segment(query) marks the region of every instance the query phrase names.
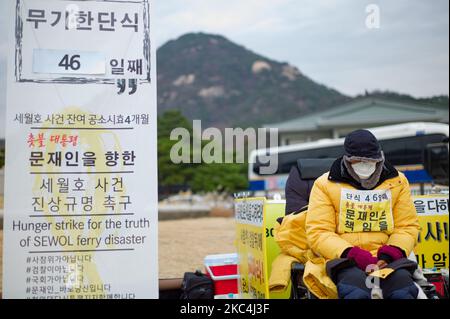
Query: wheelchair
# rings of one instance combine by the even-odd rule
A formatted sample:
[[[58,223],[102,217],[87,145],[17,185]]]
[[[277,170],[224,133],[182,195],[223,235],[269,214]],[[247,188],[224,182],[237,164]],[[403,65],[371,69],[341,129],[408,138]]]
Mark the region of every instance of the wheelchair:
[[[291,288],[290,299],[319,299],[309,291],[305,284],[303,280],[303,276],[305,269],[305,265],[300,263],[296,262],[292,264],[291,273]],[[428,300],[429,299],[449,299],[449,279],[448,274],[442,274],[439,282],[441,282],[443,286],[443,293],[438,293],[436,287],[433,283],[428,281],[429,280],[425,275],[425,280],[416,280],[416,283],[420,288]]]
[[[303,188],[306,192],[301,193],[296,192],[295,196],[303,196],[303,199],[296,201],[298,204],[301,200],[305,203],[309,202],[309,197],[314,181],[329,170],[335,159],[328,159],[298,159],[296,167],[293,167],[289,175],[288,181],[286,185],[286,195],[288,192],[288,188],[291,187],[291,195],[293,186]],[[449,280],[448,272],[440,275],[440,279],[438,274],[434,273],[434,281],[423,274],[421,268],[417,272],[419,277],[414,279],[417,285],[428,299],[449,299]],[[298,262],[294,262],[291,268],[291,276],[290,274],[291,286],[290,299],[318,299],[315,295],[310,292],[303,281],[303,277],[305,269],[305,265]],[[436,286],[433,282],[437,279],[442,286],[441,293],[437,293]],[[307,209],[307,205],[304,205],[293,214],[301,213]],[[414,253],[409,258],[416,261]],[[282,218],[277,221],[281,224]]]
[[[328,158],[326,159],[298,159],[296,165],[291,170],[288,181],[286,185],[286,194],[288,194],[290,188],[292,194],[298,198],[294,205],[301,205],[297,207],[289,207],[287,201],[286,214],[297,214],[306,211],[309,200],[309,197],[314,181],[329,170],[335,159]],[[303,281],[303,277],[305,269],[305,265],[298,262],[293,262],[291,269],[291,274],[290,278],[291,282],[291,286],[290,299],[318,299],[315,295],[310,292]],[[299,192],[293,188],[299,188],[303,189],[303,192]],[[281,225],[282,218],[277,220]],[[295,212],[289,212],[289,210],[295,210]]]

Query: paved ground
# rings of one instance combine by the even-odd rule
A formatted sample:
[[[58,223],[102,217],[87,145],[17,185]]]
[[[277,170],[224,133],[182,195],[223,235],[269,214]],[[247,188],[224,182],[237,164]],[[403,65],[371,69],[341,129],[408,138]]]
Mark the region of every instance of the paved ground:
[[[182,278],[184,272],[193,271],[197,269],[203,269],[203,260],[206,255],[213,254],[231,253],[235,252],[234,240],[235,236],[235,226],[233,218],[215,217],[208,217],[206,218],[175,220],[159,222],[159,278],[163,279],[170,278]],[[0,289],[1,291],[3,246],[3,231],[0,231]]]

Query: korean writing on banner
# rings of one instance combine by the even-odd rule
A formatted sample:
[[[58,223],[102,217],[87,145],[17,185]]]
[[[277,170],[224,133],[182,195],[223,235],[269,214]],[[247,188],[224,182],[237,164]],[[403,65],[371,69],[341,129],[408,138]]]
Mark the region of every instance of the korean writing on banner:
[[[235,212],[237,223],[248,224],[257,226],[261,226],[263,223],[263,208],[264,202],[260,201],[244,201],[238,202],[235,206]]]
[[[235,201],[237,248],[239,259],[238,271],[240,276],[239,283],[239,291],[241,298],[262,299],[268,298],[268,290],[265,247],[266,245],[265,231],[263,219],[264,211],[265,199],[261,198],[254,198],[250,199],[239,199]]]
[[[368,190],[368,191],[348,189],[343,188],[341,192],[341,196],[339,218],[339,224],[338,229],[339,233],[368,232],[380,231],[390,233],[393,229],[392,204],[392,196],[390,190]]]
[[[153,34],[150,30],[152,8],[148,0],[82,0],[10,0],[8,10],[12,17],[8,31],[11,37],[8,65],[5,194],[3,296],[7,298],[82,298],[87,299],[158,298],[157,209],[157,188],[156,79]]]
[[[16,12],[15,43],[16,50],[15,77],[17,82],[86,84],[90,83],[103,84],[115,86],[118,94],[136,94],[139,85],[152,82],[151,72],[150,9],[148,0],[132,1],[107,0],[103,1],[89,0],[85,1],[35,0],[16,0],[16,6],[12,12]]]
[[[418,240],[418,244],[415,251],[418,262],[422,268],[431,269],[449,268],[449,264],[448,260],[449,256],[449,214],[448,209],[449,203],[449,199],[448,195],[430,195],[428,196],[417,196],[413,198],[415,207],[417,212],[421,229]]]

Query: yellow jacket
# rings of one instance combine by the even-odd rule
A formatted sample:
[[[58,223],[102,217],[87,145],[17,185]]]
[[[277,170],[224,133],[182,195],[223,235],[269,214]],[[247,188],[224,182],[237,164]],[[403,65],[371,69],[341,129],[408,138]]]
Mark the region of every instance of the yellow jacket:
[[[291,278],[291,274],[292,264],[298,261],[298,259],[294,257],[284,253],[280,253],[275,259],[272,263],[272,271],[269,278],[269,288],[270,292],[284,292],[288,288]]]
[[[308,255],[308,261],[305,268],[304,280],[309,289],[320,298],[337,298],[336,288],[326,273],[325,265],[328,260],[339,258],[346,249],[354,246],[358,246],[369,251],[375,256],[379,247],[386,244],[401,248],[408,257],[416,244],[420,228],[415,208],[411,197],[409,184],[405,176],[400,171],[398,176],[386,180],[373,190],[359,190],[347,183],[332,181],[328,180],[329,172],[317,179],[312,190],[306,220],[306,234],[308,243],[311,250]]]
[[[286,215],[283,219],[281,225],[276,224],[274,237],[277,243],[280,248],[281,252],[273,262],[272,265],[272,271],[269,280],[269,287],[270,291],[283,291],[288,287],[290,280],[292,263],[296,261],[305,264],[307,261],[306,255],[309,248],[307,243],[305,227],[306,216],[306,212],[304,212],[294,215],[295,214]]]
[[[298,261],[305,264],[307,260],[306,255],[309,248],[306,236],[305,224],[306,220],[306,212],[303,212],[295,215],[294,214],[286,215],[283,219],[281,225],[275,227],[275,232],[274,236],[275,240],[283,253],[290,256],[295,257]]]
[[[321,257],[316,256],[309,247],[306,235],[305,223],[306,225],[307,211],[295,215],[292,214],[285,216],[281,224],[275,227],[275,239],[280,248],[281,252],[279,256],[272,262],[272,271],[269,280],[269,288],[271,292],[284,291],[288,287],[290,280],[292,263],[296,261],[305,264],[305,271],[303,279],[309,290],[318,297],[323,299],[330,298],[337,298],[337,293],[336,286],[326,274],[325,267],[323,267],[325,260]]]

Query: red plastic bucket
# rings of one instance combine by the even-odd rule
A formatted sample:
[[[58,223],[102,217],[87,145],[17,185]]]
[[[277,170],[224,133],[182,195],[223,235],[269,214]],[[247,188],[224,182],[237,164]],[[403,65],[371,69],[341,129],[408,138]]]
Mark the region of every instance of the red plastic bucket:
[[[222,254],[218,255],[210,255],[206,256],[204,260],[204,264],[206,269],[207,275],[211,277],[214,282],[215,298],[234,298],[238,293],[238,268],[237,263],[238,259],[237,254]]]

